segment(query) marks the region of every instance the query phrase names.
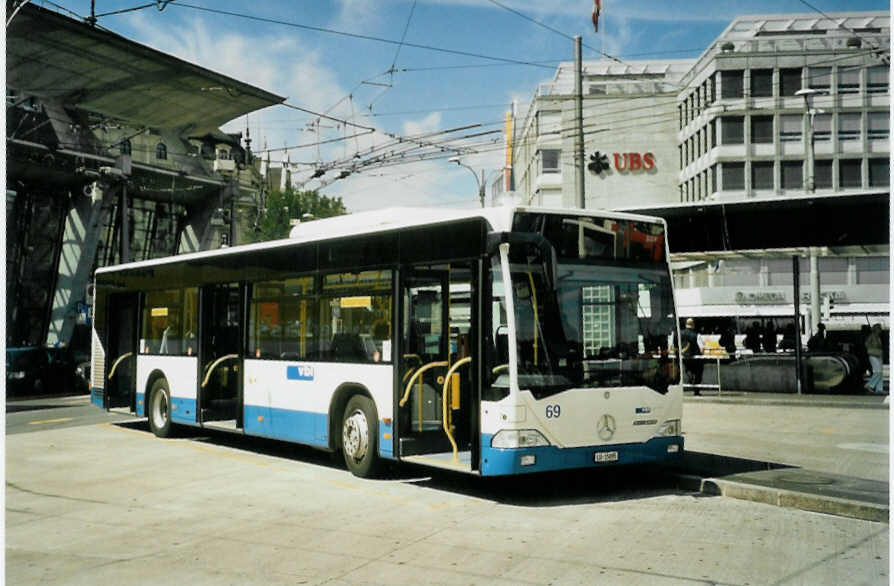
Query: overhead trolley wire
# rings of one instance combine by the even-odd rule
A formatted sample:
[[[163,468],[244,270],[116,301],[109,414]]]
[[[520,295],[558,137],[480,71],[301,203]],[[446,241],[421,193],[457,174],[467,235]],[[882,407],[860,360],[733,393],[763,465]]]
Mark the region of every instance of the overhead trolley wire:
[[[574,42],[575,38],[542,22],[532,18],[496,0],[488,0],[493,4],[518,16],[559,35]],[[625,64],[624,62],[617,58],[600,50],[594,48],[582,42],[582,46],[609,59],[621,64]]]
[[[480,54],[472,52],[407,42],[401,42],[385,38],[337,30],[247,14],[198,6],[181,2],[177,2],[171,6],[190,8],[195,10],[250,20],[334,35],[395,45],[400,45],[425,50],[515,64],[547,68],[552,68],[535,62],[525,61],[502,57]]]

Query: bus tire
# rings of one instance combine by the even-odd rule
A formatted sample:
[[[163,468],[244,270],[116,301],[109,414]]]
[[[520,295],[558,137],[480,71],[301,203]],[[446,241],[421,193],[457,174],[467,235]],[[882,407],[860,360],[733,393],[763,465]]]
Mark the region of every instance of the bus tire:
[[[149,393],[148,409],[147,413],[150,429],[157,437],[164,438],[172,437],[173,433],[173,425],[171,421],[171,408],[170,393],[167,382],[164,378],[159,378],[153,383]]]
[[[355,395],[350,398],[345,408],[342,420],[342,450],[347,468],[356,476],[366,478],[374,476],[379,468],[379,460],[377,455],[378,423],[377,416],[374,404],[368,397],[361,395]]]

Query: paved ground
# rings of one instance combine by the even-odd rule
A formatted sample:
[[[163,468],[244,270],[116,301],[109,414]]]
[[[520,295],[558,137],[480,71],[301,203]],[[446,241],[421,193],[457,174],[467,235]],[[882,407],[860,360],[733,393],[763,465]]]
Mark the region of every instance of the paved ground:
[[[451,474],[435,475],[410,467],[384,480],[364,481],[353,477],[321,453],[278,443],[215,435],[162,441],[150,435],[144,422],[49,429],[7,436],[6,577],[10,584],[434,584],[888,584],[889,525],[677,490],[663,476],[579,473],[491,482]]]
[[[687,450],[769,462],[834,474],[888,482],[889,474],[889,410],[884,397],[870,396],[850,396],[784,395],[757,393],[725,393],[698,397],[687,396],[685,400],[683,424]]]

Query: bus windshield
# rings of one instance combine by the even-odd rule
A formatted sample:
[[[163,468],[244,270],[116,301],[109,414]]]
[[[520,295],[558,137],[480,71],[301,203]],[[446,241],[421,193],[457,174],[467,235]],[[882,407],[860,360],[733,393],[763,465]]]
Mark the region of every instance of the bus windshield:
[[[680,381],[675,358],[667,352],[676,328],[671,280],[664,254],[663,233],[660,238],[660,251],[630,245],[635,228],[631,222],[612,220],[599,224],[595,241],[588,241],[586,232],[603,220],[556,218],[551,218],[558,233],[541,230],[554,250],[522,245],[510,248],[510,266],[515,312],[520,388],[529,390],[538,398],[573,388],[591,388],[644,386],[665,394],[669,385]],[[648,224],[651,237],[662,226]]]

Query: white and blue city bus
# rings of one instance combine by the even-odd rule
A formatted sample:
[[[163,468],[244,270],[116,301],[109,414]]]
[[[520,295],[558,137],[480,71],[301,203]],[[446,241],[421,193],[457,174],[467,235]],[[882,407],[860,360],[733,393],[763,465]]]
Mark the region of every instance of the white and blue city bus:
[[[153,433],[166,438],[180,426],[211,428],[299,443],[342,453],[351,473],[372,476],[383,460],[406,461],[489,476],[625,464],[662,462],[682,456],[680,364],[672,344],[678,333],[664,222],[659,219],[601,211],[506,207],[479,210],[391,209],[304,222],[287,239],[102,268],[96,271],[92,401],[105,409],[124,408],[147,420]]]

